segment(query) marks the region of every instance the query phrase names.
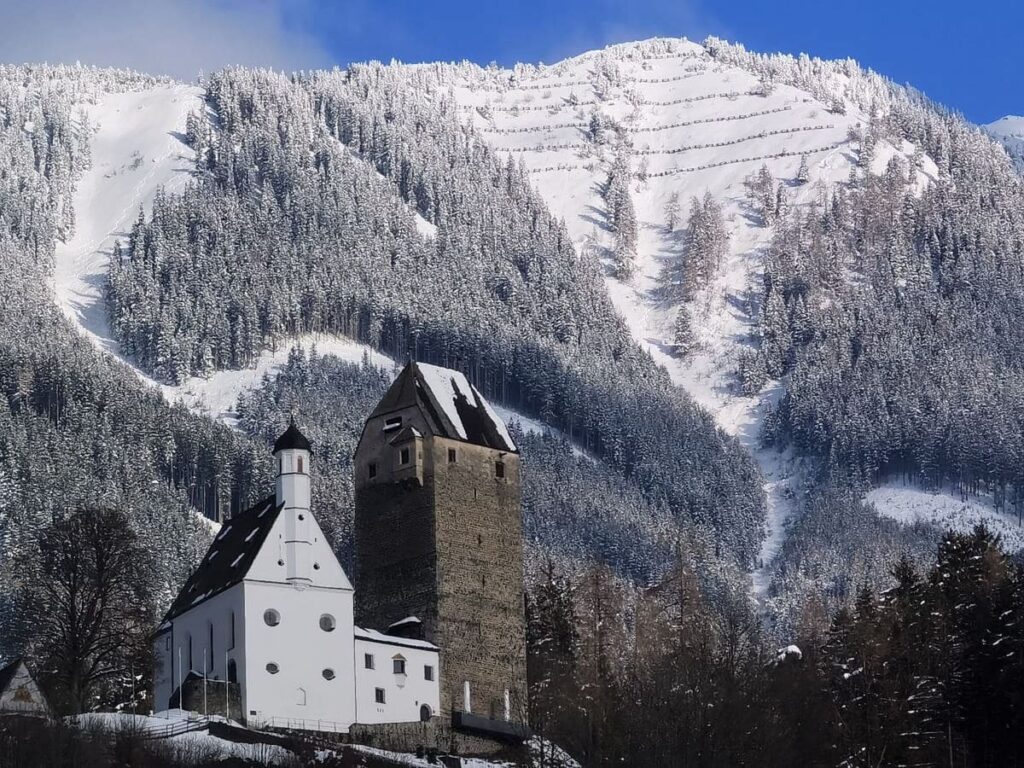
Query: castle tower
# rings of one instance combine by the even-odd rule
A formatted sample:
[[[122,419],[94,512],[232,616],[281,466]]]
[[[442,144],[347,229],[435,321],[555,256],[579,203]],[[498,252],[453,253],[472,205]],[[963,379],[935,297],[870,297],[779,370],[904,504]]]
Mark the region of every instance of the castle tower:
[[[440,647],[441,715],[455,715],[456,722],[507,721],[522,723],[526,720],[525,624],[524,616],[521,494],[519,454],[501,419],[460,372],[412,362],[401,373],[366,422],[355,456],[356,621],[364,626],[393,627],[395,633],[419,626],[424,637]]]
[[[277,465],[275,496],[278,505],[283,505],[282,513],[285,523],[285,562],[287,566],[287,580],[295,586],[302,588],[312,582],[312,542],[310,526],[311,491],[310,478],[311,445],[297,428],[292,417],[288,428],[275,442],[273,452]]]

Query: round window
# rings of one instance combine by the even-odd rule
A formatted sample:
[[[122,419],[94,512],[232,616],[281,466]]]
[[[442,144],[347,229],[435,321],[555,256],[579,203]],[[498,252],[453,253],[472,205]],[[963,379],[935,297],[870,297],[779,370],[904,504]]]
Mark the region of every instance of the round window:
[[[281,620],[279,612],[274,609],[267,609],[263,615],[264,622],[269,626],[273,627],[279,625]]]
[[[277,674],[279,671],[279,667],[275,662],[271,662],[266,664],[266,671],[271,674]]]
[[[335,677],[335,673],[333,669],[323,669],[322,673],[323,677],[327,680],[333,680]]]
[[[336,620],[331,614],[322,614],[319,619],[319,625],[322,630],[326,632],[334,631],[336,627]]]

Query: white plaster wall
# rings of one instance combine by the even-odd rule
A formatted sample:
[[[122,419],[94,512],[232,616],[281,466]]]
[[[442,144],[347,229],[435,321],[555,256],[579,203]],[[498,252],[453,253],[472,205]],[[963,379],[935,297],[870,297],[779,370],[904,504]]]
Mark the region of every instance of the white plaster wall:
[[[285,583],[288,576],[288,557],[286,543],[288,536],[287,514],[282,510],[252,564],[246,576],[246,581],[273,582]],[[329,545],[313,514],[307,514],[305,522],[308,526],[307,533],[311,541],[310,553],[312,586],[334,588],[352,591],[352,585]]]
[[[355,718],[353,667],[353,597],[350,589],[327,588],[315,585],[300,589],[286,583],[258,582],[247,579],[244,583],[245,612],[248,622],[245,638],[244,709],[247,722],[298,728],[346,731]],[[331,633],[321,630],[318,619],[326,613],[335,617],[336,627]],[[275,609],[282,618],[277,626],[268,626],[262,617],[267,609]],[[265,670],[268,662],[280,667],[276,675]],[[335,679],[326,680],[321,672],[334,669]]]
[[[393,644],[356,636],[355,645],[356,722],[366,724],[420,721],[420,705],[427,704],[435,716],[439,709],[439,679],[440,673],[437,650],[404,646],[397,638]],[[394,675],[392,661],[399,654],[406,660],[406,676]],[[375,688],[385,689],[385,705],[375,703]],[[375,663],[375,669],[366,669],[364,654],[373,654]],[[433,666],[433,681],[425,680],[425,665]]]
[[[206,674],[211,679],[225,680],[227,674],[226,663],[233,659],[237,665],[238,680],[242,682],[245,663],[244,655],[245,617],[242,585],[238,584],[200,603],[185,613],[171,620],[171,630],[160,635],[155,639],[156,665],[154,680],[154,705],[157,710],[167,709],[171,695],[178,686],[179,658],[181,665],[180,680],[184,680],[189,671],[189,635],[192,640],[192,660],[191,669],[201,676],[204,670],[204,651],[206,655]],[[234,643],[232,647],[232,612],[234,612]],[[213,629],[213,647],[210,646],[210,625]],[[245,701],[245,693],[243,688],[243,706]]]

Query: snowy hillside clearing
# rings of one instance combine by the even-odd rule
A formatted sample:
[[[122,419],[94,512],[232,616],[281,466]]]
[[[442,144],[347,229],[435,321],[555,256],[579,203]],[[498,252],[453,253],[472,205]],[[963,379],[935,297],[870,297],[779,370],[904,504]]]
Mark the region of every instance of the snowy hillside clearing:
[[[951,530],[968,534],[977,524],[983,524],[991,531],[1001,537],[1003,546],[1007,552],[1019,552],[1024,550],[1024,525],[1015,513],[997,511],[990,497],[974,496],[963,498],[953,490],[931,491],[897,482],[890,482],[872,490],[865,496],[865,501],[874,505],[879,514],[908,526],[920,523],[936,526],[943,530]]]
[[[188,111],[202,111],[202,89],[184,85],[162,85],[144,90],[101,94],[95,103],[82,105],[90,125],[92,165],[78,183],[73,200],[76,220],[74,236],[66,242],[57,242],[53,282],[55,301],[74,325],[100,349],[119,358],[119,351],[109,332],[103,294],[109,260],[116,238],[126,235],[141,209],[148,210],[159,188],[174,191],[188,182],[193,168],[193,154],[182,140]]]
[[[174,387],[161,384],[161,389],[170,401],[183,403],[193,411],[221,421],[232,427],[237,425],[236,405],[240,395],[260,385],[265,375],[273,377],[287,362],[291,350],[297,348],[309,353],[315,349],[319,356],[332,355],[348,362],[359,363],[366,359],[370,364],[383,369],[393,369],[395,364],[392,359],[368,346],[345,337],[328,334],[306,334],[280,340],[275,349],[262,352],[254,366],[246,369],[217,371],[207,378],[193,377]]]
[[[791,206],[817,201],[828,187],[847,180],[858,149],[848,139],[850,130],[868,120],[849,106],[839,115],[804,91],[784,85],[767,86],[749,72],[717,62],[702,46],[683,39],[612,46],[546,67],[517,67],[515,71],[481,70],[456,82],[455,95],[464,116],[495,148],[523,162],[556,215],[563,216],[576,246],[609,255],[613,241],[601,192],[613,155],[612,145],[594,142],[589,126],[593,113],[618,126],[632,147],[633,193],[639,232],[636,274],[628,283],[608,276],[608,291],[634,336],[696,401],[711,412],[724,431],[737,437],[759,462],[764,476],[768,508],[767,530],[754,579],[755,593],[767,589],[766,566],[780,549],[792,507],[792,486],[800,477],[790,456],[759,447],[759,434],[765,409],[782,395],[780,383],[773,382],[757,397],[740,396],[733,383],[737,351],[749,341],[754,326],[747,295],[761,275],[762,253],[771,236],[746,202],[744,179],[764,164],[787,190]],[[708,190],[723,207],[730,236],[730,251],[709,285],[699,290],[690,307],[698,349],[685,361],[672,355],[672,331],[678,307],[658,295],[663,264],[682,253],[682,232],[667,230],[664,211],[669,198],[677,193],[685,216],[689,199]],[[881,141],[870,170],[881,173],[892,156],[902,155],[909,164],[915,148],[907,143],[897,148]],[[938,173],[927,157],[913,184],[919,189]],[[796,179],[802,156],[807,158],[810,180],[800,185]]]

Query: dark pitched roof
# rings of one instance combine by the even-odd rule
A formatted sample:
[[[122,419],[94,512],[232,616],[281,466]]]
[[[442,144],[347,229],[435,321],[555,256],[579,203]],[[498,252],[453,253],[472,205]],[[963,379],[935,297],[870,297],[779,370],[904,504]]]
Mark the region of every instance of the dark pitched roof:
[[[299,430],[296,426],[293,417],[288,427],[284,433],[276,440],[272,452],[276,454],[279,450],[294,449],[299,449],[313,452],[309,441]]]
[[[246,511],[236,515],[226,521],[201,562],[185,584],[165,616],[165,620],[174,618],[194,606],[242,581],[265,540],[283,506],[276,504],[275,496],[270,496]]]
[[[480,393],[461,372],[427,364],[411,362],[404,368],[369,417],[374,418],[414,405],[419,407],[433,435],[460,440],[512,452],[518,451],[504,424]]]
[[[11,680],[13,678],[22,662],[21,658],[17,658],[12,661],[2,668],[0,668],[0,693],[5,691]]]

